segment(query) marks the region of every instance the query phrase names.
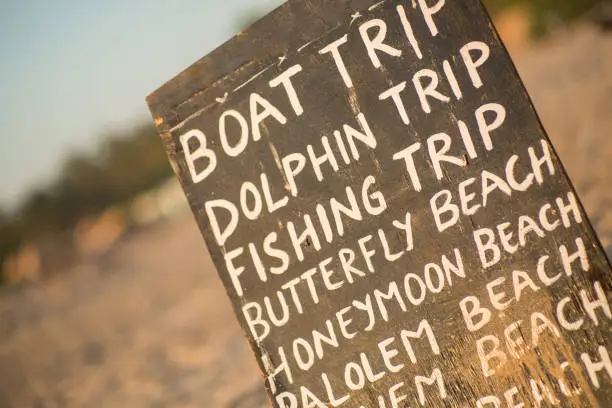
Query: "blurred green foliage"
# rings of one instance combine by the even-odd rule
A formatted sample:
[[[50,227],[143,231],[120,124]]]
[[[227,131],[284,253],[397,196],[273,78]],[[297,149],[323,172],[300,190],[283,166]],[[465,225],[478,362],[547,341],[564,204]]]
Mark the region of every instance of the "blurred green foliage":
[[[527,8],[531,14],[532,33],[536,38],[547,34],[550,28],[561,23],[566,23],[580,17],[594,8],[594,6],[602,2],[602,0],[483,0],[489,10],[493,15],[512,7],[522,6]]]
[[[160,139],[154,126],[147,124],[138,127],[129,132],[113,135],[103,138],[104,142],[95,152],[87,153],[75,152],[66,159],[57,180],[46,187],[32,191],[12,215],[0,211],[0,268],[9,254],[15,252],[22,242],[29,242],[52,236],[69,229],[86,216],[98,214],[109,206],[126,202],[137,194],[155,186],[170,176],[172,172]]]

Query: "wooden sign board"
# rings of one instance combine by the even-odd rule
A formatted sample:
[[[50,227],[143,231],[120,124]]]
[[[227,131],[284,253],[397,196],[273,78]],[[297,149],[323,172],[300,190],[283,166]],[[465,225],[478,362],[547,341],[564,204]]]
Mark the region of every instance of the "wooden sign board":
[[[608,407],[612,402],[610,267],[578,199],[546,135],[514,67],[479,0],[448,1],[442,0],[296,0],[290,1],[200,61],[150,96],[148,101],[173,166],[181,182],[240,323],[257,358],[271,402],[280,408],[345,407]]]

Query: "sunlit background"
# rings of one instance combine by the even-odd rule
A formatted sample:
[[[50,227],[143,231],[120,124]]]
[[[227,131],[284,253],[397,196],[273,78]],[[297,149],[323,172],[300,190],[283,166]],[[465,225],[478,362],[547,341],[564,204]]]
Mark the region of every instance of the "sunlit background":
[[[0,407],[265,407],[265,399],[254,362],[241,335],[181,191],[174,178],[144,102],[146,95],[282,2],[278,0],[111,0],[103,2],[68,0],[4,0],[0,2],[0,227]],[[579,192],[606,249],[612,248],[612,105],[612,9],[609,1],[593,0],[485,0],[515,61],[554,144]]]

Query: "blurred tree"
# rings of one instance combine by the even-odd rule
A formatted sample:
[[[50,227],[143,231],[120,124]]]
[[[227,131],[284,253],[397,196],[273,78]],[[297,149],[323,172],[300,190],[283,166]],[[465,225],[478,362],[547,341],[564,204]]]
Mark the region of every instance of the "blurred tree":
[[[128,201],[136,195],[155,186],[173,174],[155,126],[147,123],[128,132],[118,133],[108,136],[98,150],[92,154],[74,152],[67,157],[55,182],[43,188],[36,189],[28,195],[14,215],[9,215],[5,212],[0,212],[0,268],[8,254],[16,251],[22,242],[30,242],[53,236],[70,229],[80,220],[87,216],[98,214],[110,206]]]
[[[560,23],[565,23],[582,16],[595,7],[602,0],[484,0],[485,4],[491,13],[494,14],[501,12],[510,7],[517,6],[525,6],[531,11],[532,21],[532,32],[534,36],[541,36],[546,34],[551,28]]]
[[[18,213],[16,221],[20,228],[25,232],[27,236],[35,236],[61,228],[63,221],[62,216],[64,212],[58,204],[63,204],[49,190],[38,189],[31,193],[21,207]]]
[[[123,201],[128,199],[140,192],[155,186],[158,182],[172,174],[165,151],[163,150],[161,141],[154,126],[148,124],[134,129],[129,135],[109,138],[102,149],[101,164],[106,182],[106,189],[107,197],[113,202]]]
[[[2,283],[5,277],[3,267],[4,267],[5,259],[12,253],[18,250],[21,241],[21,237],[19,229],[12,217],[11,217],[4,211],[0,208],[0,284]]]
[[[8,242],[7,228],[9,224],[8,216],[5,214],[4,210],[0,209],[0,284],[4,279],[4,273],[3,269],[4,261],[7,255],[11,252],[9,248]]]

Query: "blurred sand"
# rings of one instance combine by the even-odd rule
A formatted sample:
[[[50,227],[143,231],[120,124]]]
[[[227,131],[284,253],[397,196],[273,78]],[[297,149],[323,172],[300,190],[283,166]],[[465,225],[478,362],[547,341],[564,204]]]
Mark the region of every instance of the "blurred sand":
[[[267,406],[257,367],[233,315],[231,308],[192,218],[188,216],[172,223],[162,223],[124,238],[112,252],[95,264],[78,266],[68,273],[23,291],[3,293],[0,297],[0,408],[124,407],[208,407],[255,408]],[[580,28],[575,32],[561,33],[552,40],[517,52],[514,57],[551,138],[579,192],[604,244],[612,249],[612,213],[607,211],[612,202],[612,35],[603,36],[594,29]]]

